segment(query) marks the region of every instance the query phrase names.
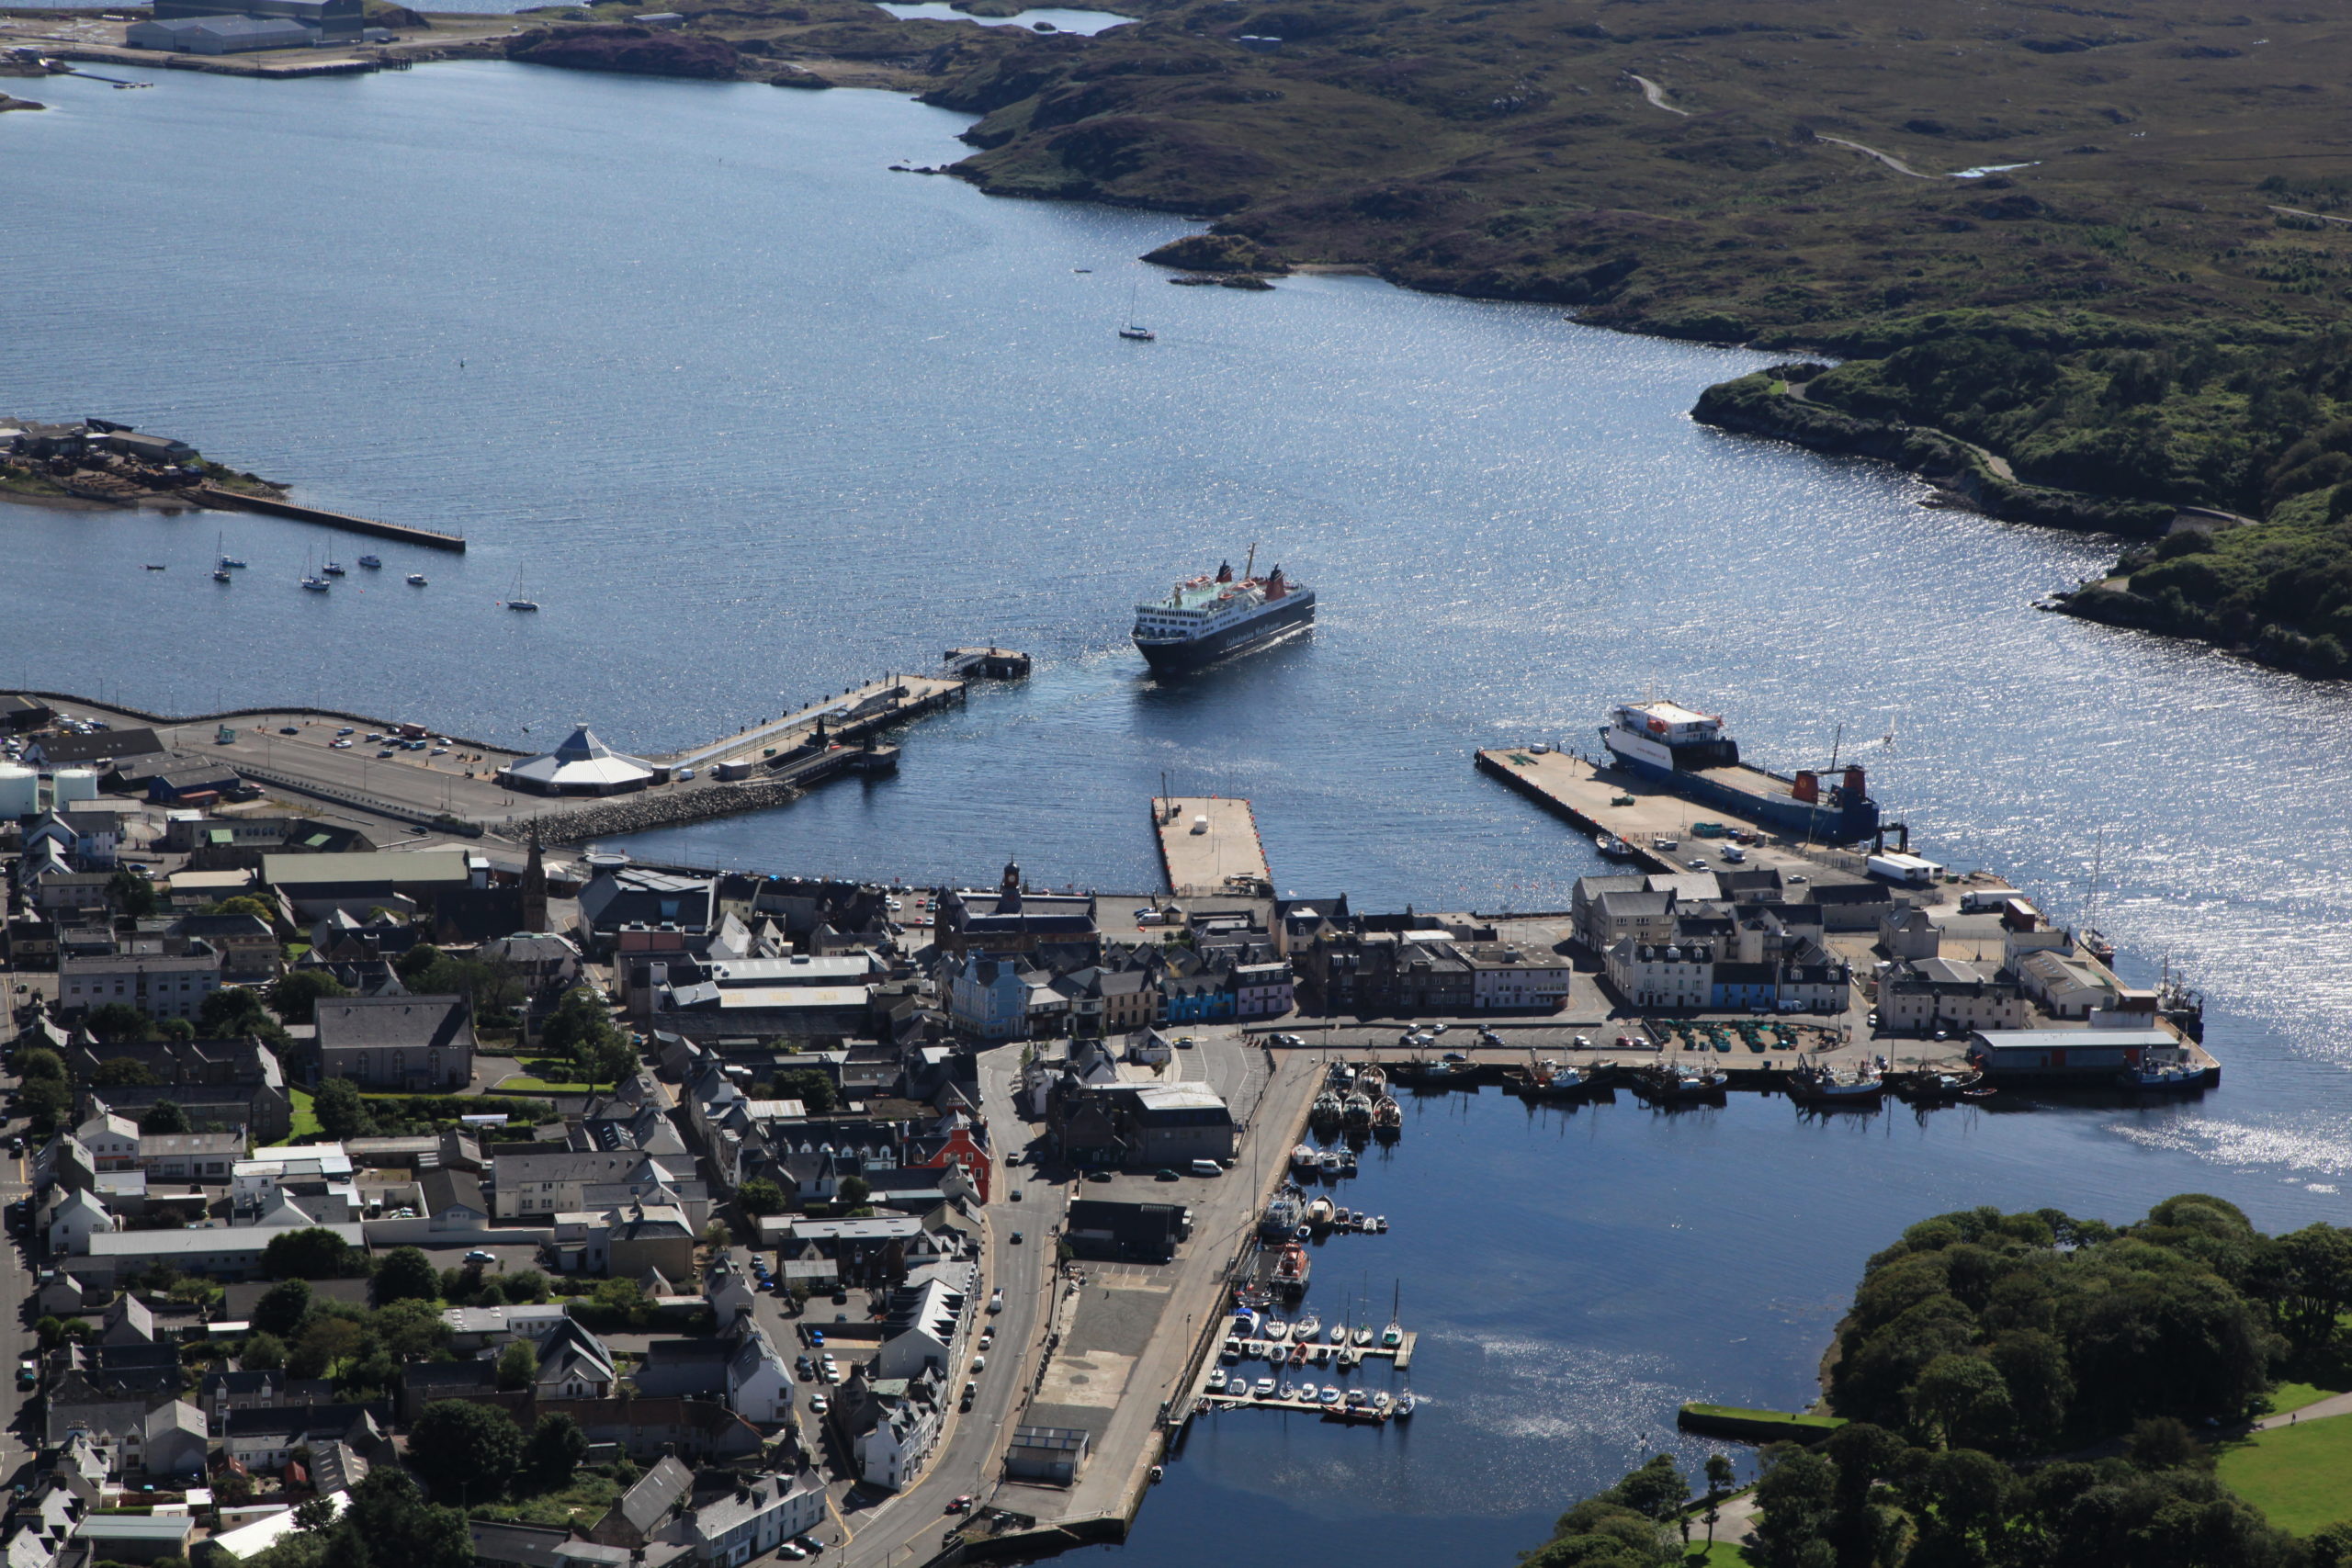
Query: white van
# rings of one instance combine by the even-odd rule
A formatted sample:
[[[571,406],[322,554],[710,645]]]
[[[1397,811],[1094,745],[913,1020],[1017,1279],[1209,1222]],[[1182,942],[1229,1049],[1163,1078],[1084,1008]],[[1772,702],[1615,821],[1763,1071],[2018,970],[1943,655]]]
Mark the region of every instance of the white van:
[[[1216,1177],[1223,1173],[1222,1168],[1214,1160],[1204,1158],[1193,1160],[1190,1165],[1191,1174],[1197,1177]]]

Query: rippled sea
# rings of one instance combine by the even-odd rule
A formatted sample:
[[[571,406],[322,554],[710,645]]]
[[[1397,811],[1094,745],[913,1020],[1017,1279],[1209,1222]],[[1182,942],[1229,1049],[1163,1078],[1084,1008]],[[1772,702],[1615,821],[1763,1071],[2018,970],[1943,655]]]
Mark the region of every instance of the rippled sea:
[[[2341,1218],[2352,1150],[2352,825],[2346,696],[2196,649],[2036,614],[2029,600],[2098,568],[2109,544],[1923,508],[1911,480],[1693,426],[1695,394],[1759,355],[1596,333],[1545,310],[1412,296],[1361,277],[1292,278],[1270,294],[1170,288],[1132,258],[1186,229],[1174,219],[986,198],[956,182],[887,172],[955,158],[960,118],[878,94],[665,83],[468,62],[357,79],[264,84],[158,72],[151,92],[47,80],[49,111],[0,120],[11,164],[43,171],[40,211],[0,217],[10,300],[0,412],[121,417],[296,485],[302,500],[467,534],[463,558],[379,547],[396,587],[303,595],[293,581],[321,536],[294,524],[0,509],[0,681],[92,691],[164,710],[315,699],[514,742],[584,718],[623,748],[667,750],[969,641],[1028,649],[1039,672],[910,730],[897,780],[830,788],[786,811],[646,837],[639,853],[811,872],[978,879],[1013,855],[1043,881],[1138,891],[1157,883],[1144,800],[1159,786],[1251,796],[1280,886],[1375,907],[1556,908],[1592,857],[1570,834],[1471,772],[1476,745],[1585,737],[1609,698],[1656,691],[1725,713],[1753,758],[1779,767],[1855,758],[1938,859],[2000,869],[2079,919],[2099,860],[2099,917],[2136,976],[2173,962],[2206,989],[2224,1089],[2192,1107],[1943,1111],[1801,1123],[1781,1100],[1669,1118],[1628,1104],[1533,1115],[1492,1095],[1420,1101],[1397,1153],[1357,1184],[1395,1231],[1327,1247],[1316,1292],[1403,1306],[1425,1338],[1412,1382],[1434,1401],[1411,1429],[1377,1434],[1227,1416],[1197,1431],[1125,1552],[1146,1561],[1508,1562],[1565,1504],[1666,1438],[1681,1398],[1798,1403],[1860,1261],[1915,1217],[1981,1201],[2128,1218],[2171,1190],[2222,1191],[2273,1226]],[[1178,685],[1152,682],[1125,641],[1131,604],[1251,545],[1321,593],[1314,637]],[[202,574],[220,536],[254,569],[222,590]],[[496,611],[518,581],[546,609],[528,620]],[[1132,310],[1160,333],[1147,346],[1114,336]]]

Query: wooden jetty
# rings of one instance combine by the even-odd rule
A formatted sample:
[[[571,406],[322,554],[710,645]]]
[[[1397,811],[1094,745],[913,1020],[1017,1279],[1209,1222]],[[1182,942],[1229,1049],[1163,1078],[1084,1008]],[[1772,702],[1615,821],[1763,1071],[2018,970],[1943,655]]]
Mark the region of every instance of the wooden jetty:
[[[1271,874],[1249,800],[1243,798],[1178,796],[1152,796],[1151,812],[1169,890],[1186,897],[1227,895],[1267,897],[1272,892]]]

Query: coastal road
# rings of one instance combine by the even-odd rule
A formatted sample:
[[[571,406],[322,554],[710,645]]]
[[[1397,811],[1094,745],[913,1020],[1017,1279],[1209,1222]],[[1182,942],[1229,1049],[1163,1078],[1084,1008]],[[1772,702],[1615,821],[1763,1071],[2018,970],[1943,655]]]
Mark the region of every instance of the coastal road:
[[[1022,1048],[1014,1043],[991,1051],[979,1060],[981,1104],[998,1156],[991,1202],[981,1216],[984,1287],[1003,1289],[1005,1311],[992,1316],[982,1311],[971,1334],[974,1344],[985,1328],[996,1331],[984,1372],[976,1377],[964,1370],[947,1385],[951,1406],[967,1380],[978,1385],[973,1409],[950,1415],[947,1433],[917,1483],[876,1506],[845,1517],[851,1538],[838,1560],[846,1568],[880,1568],[928,1560],[962,1520],[944,1512],[952,1499],[969,1493],[985,1506],[1001,1470],[1002,1454],[1036,1374],[1055,1288],[1056,1235],[1066,1214],[1068,1189],[1044,1179],[1027,1164],[1006,1167],[1005,1156],[1024,1150],[1034,1129],[1015,1114],[1011,1090]]]

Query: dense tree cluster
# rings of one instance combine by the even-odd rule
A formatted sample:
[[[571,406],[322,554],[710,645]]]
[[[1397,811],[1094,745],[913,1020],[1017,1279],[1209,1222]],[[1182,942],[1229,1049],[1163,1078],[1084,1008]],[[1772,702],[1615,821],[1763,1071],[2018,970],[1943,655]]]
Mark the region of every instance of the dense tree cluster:
[[[1838,1414],[1900,1432],[1917,1444],[2011,1452],[2044,1452],[2074,1438],[2120,1431],[2143,1416],[2235,1419],[2267,1386],[2283,1325],[2319,1324],[2312,1301],[2352,1300],[2352,1261],[2337,1269],[2333,1261],[2345,1233],[2263,1238],[2233,1204],[2189,1194],[2158,1203],[2144,1222],[2120,1231],[2053,1212],[2005,1215],[1985,1208],[1924,1220],[1871,1262],[1840,1334],[1830,1398]]]

